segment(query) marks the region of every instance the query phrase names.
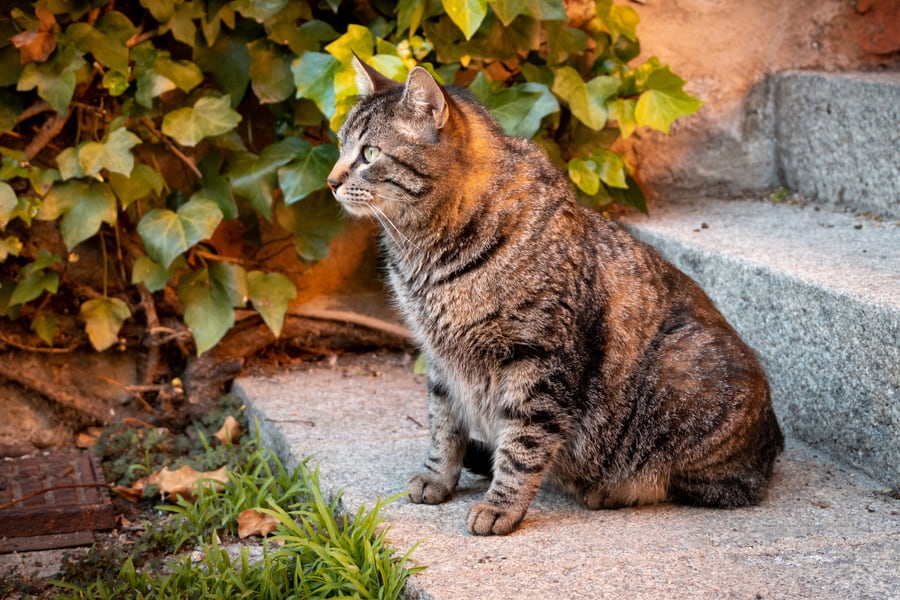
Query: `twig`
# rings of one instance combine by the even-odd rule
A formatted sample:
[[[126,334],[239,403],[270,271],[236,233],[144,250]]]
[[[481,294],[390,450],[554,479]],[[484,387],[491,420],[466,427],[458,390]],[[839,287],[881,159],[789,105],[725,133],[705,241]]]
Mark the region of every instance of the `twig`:
[[[415,424],[419,427],[425,430],[425,426],[420,422],[411,416],[407,415],[406,418],[407,419]]]
[[[126,47],[130,49],[141,43],[150,39],[157,35],[157,30],[156,29],[145,32],[137,32],[130,38],[125,42]]]
[[[47,119],[38,131],[32,140],[26,147],[25,151],[27,159],[30,161],[57,135],[62,131],[71,113],[67,112],[66,114],[61,114],[57,113]]]
[[[41,113],[51,111],[54,109],[45,101],[39,101],[26,108],[16,119],[17,123],[19,123]]]
[[[149,338],[149,348],[144,370],[143,379],[144,384],[150,384],[154,380],[160,359],[160,341],[154,337],[153,332],[159,328],[159,322],[154,301],[152,295],[143,283],[139,283],[137,287],[141,298],[141,304],[144,310]]]
[[[298,423],[307,425],[311,427],[316,426],[314,421],[294,419],[287,419],[283,420],[279,419],[272,419],[266,418],[268,419],[263,419],[268,422],[279,423]]]
[[[198,179],[203,179],[203,176],[192,159],[187,156],[166,136],[162,132],[158,130],[150,119],[145,117],[140,120],[158,139],[162,140],[173,153],[196,175]]]
[[[193,252],[199,256],[212,260],[233,263],[248,266],[255,266],[259,263],[245,259],[215,254],[198,249]]]
[[[77,344],[66,348],[61,348],[51,347],[47,348],[30,346],[25,344],[20,343],[0,333],[0,341],[16,348],[27,351],[36,353],[59,354],[73,352],[78,346]]]
[[[126,423],[132,423],[140,425],[150,429],[156,429],[157,427],[140,419],[135,418],[131,417],[127,417],[121,420]]]
[[[50,492],[62,489],[85,488],[97,488],[99,487],[108,488],[112,487],[108,484],[104,483],[96,483],[92,484],[67,484],[44,488],[38,491],[0,505],[0,511],[4,510],[16,504],[41,495]]]

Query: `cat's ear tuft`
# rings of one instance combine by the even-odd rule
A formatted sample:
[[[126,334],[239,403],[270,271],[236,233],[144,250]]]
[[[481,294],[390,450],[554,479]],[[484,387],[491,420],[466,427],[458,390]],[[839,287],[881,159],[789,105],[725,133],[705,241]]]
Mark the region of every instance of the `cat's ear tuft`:
[[[409,105],[411,109],[421,114],[430,115],[434,120],[435,129],[441,129],[445,124],[449,115],[449,106],[443,89],[425,68],[416,65],[409,74],[406,84],[403,101]]]
[[[354,51],[353,56],[353,65],[356,72],[356,82],[360,96],[365,97],[382,92],[388,89],[403,85],[383,75],[379,72],[362,61]]]

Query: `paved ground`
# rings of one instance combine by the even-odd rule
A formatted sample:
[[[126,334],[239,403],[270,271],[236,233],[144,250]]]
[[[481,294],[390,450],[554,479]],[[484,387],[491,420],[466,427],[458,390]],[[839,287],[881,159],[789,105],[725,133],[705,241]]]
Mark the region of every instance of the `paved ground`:
[[[487,487],[487,480],[465,476],[453,500],[437,507],[414,505],[402,498],[384,508],[391,542],[404,552],[418,542],[412,558],[429,569],[413,577],[407,587],[408,596],[417,600],[619,598],[631,600],[676,598],[680,600],[723,598],[847,600],[900,598],[900,502],[884,494],[882,486],[791,441],[778,464],[771,492],[763,506],[732,511],[667,506],[592,512],[564,497],[546,491],[539,496],[518,533],[502,538],[478,538],[465,533],[466,511]],[[411,374],[411,363],[394,356],[339,359],[335,365],[306,366],[274,376],[238,380],[234,389],[245,397],[251,419],[258,417],[264,439],[290,464],[312,454],[320,464],[323,488],[333,491],[343,489],[344,508],[349,511],[404,491],[406,482],[421,462],[427,445],[425,381]]]

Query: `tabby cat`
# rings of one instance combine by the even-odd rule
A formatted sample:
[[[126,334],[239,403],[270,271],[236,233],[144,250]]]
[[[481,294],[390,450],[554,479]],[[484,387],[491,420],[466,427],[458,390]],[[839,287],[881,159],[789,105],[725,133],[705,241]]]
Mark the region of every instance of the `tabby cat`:
[[[543,481],[565,489],[593,508],[610,508],[668,501],[715,507],[739,507],[760,502],[783,438],[770,402],[768,383],[757,359],[694,281],[607,219],[579,204],[565,178],[530,140],[506,136],[491,115],[466,90],[440,86],[423,67],[413,68],[404,86],[355,59],[360,99],[339,131],[342,152],[327,181],[340,205],[351,215],[379,219],[389,278],[397,303],[428,360],[430,447],[422,472],[409,481],[409,498],[415,503],[438,504],[454,493],[467,451],[487,451],[493,478],[484,500],[471,506],[466,524],[473,535],[508,534],[518,527]]]

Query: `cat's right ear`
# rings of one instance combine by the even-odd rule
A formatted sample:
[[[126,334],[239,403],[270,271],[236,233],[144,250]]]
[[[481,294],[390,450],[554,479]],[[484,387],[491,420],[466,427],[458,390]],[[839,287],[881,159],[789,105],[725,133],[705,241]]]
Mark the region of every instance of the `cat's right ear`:
[[[449,116],[449,108],[447,98],[443,89],[426,69],[420,66],[416,66],[410,71],[407,81],[403,99],[414,111],[422,115],[427,115],[433,119],[435,128],[439,130],[444,126]]]
[[[356,82],[360,96],[365,97],[372,95],[402,84],[387,77],[365,63],[353,52],[353,65],[356,72]]]

